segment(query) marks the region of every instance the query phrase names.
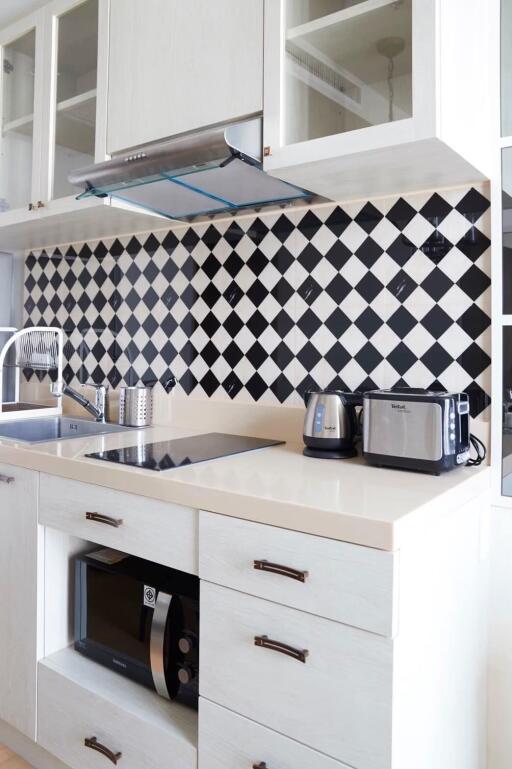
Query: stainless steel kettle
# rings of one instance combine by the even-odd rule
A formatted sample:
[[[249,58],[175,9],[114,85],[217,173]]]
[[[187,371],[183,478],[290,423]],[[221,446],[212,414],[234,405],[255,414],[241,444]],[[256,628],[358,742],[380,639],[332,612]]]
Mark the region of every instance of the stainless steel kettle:
[[[341,459],[355,457],[357,453],[355,442],[358,431],[358,421],[356,411],[356,406],[362,406],[362,395],[357,393],[351,393],[333,390],[307,391],[304,397],[306,408],[303,433],[303,439],[305,444],[304,455],[318,458]]]

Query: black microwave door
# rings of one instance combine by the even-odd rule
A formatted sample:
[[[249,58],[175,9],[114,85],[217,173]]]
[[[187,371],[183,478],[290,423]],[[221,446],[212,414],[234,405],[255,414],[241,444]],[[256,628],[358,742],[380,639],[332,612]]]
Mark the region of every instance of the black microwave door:
[[[153,607],[145,604],[145,587],[143,583],[126,574],[110,570],[88,563],[81,562],[77,575],[77,590],[81,609],[76,630],[76,648],[113,669],[128,675],[146,685],[152,685],[150,651]]]

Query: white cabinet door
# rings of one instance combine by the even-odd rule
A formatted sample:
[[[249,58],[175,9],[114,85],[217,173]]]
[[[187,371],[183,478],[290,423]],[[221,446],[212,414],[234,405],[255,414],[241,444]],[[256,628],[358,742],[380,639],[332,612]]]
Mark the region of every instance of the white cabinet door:
[[[208,125],[246,116],[262,110],[263,68],[263,0],[188,0],[184,3],[179,0],[111,0],[107,149],[111,153]]]
[[[55,0],[45,6],[44,101],[45,118],[41,161],[43,201],[53,214],[85,207],[82,201],[75,201],[79,190],[68,182],[68,174],[77,169],[106,159],[106,98],[108,82],[108,34],[109,0]]]
[[[487,118],[475,114],[470,95],[461,87],[460,71],[466,72],[464,80],[485,99],[489,71],[479,65],[492,50],[486,28],[473,20],[489,16],[488,0],[399,0],[330,0],[307,2],[300,0],[265,0],[264,103],[264,169],[276,177],[336,201],[361,199],[484,180],[478,149],[488,137]]]
[[[0,700],[0,719],[4,720],[31,739],[35,739],[36,719],[36,686],[40,607],[38,586],[39,550],[40,539],[37,519],[38,497],[38,472],[0,464]]]

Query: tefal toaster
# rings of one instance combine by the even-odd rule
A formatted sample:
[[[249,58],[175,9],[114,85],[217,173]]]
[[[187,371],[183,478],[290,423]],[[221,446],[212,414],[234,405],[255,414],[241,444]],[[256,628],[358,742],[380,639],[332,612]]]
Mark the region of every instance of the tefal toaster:
[[[388,390],[367,391],[363,397],[363,451],[365,459],[372,465],[395,467],[438,474],[466,463],[469,457],[470,445],[470,427],[469,400],[467,394],[430,391],[411,388],[396,388]]]

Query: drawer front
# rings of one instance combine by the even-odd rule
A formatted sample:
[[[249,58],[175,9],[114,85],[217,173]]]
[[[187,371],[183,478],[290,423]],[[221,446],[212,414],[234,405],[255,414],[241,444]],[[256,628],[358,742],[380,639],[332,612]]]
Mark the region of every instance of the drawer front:
[[[195,769],[197,751],[190,745],[185,744],[164,731],[126,711],[120,709],[115,705],[42,664],[39,668],[38,709],[38,743],[72,769],[108,769],[112,764],[109,757],[85,745],[85,740],[95,739],[114,754],[121,753],[118,765],[124,769],[162,769],[170,765],[170,756],[176,761],[175,765],[181,769]]]
[[[202,698],[200,702],[199,735],[199,769],[250,769],[254,767],[270,769],[350,769],[347,765],[316,752],[294,741],[212,703]]]
[[[385,638],[215,585],[201,582],[201,667],[200,692],[202,696],[358,769],[387,769],[391,763],[392,693],[393,641]],[[264,636],[280,645],[275,649],[265,648],[270,642]]]
[[[198,511],[193,509],[129,494],[94,485],[42,474],[40,485],[40,523],[66,532],[74,536],[95,542],[193,574],[198,574],[197,548]],[[87,517],[87,513],[99,514],[119,523],[117,527]]]
[[[200,516],[200,539],[199,572],[203,579],[308,612],[387,636],[395,635],[394,619],[397,614],[395,605],[397,554],[286,530],[201,511]],[[285,567],[280,573],[266,570],[274,568],[272,564]]]

